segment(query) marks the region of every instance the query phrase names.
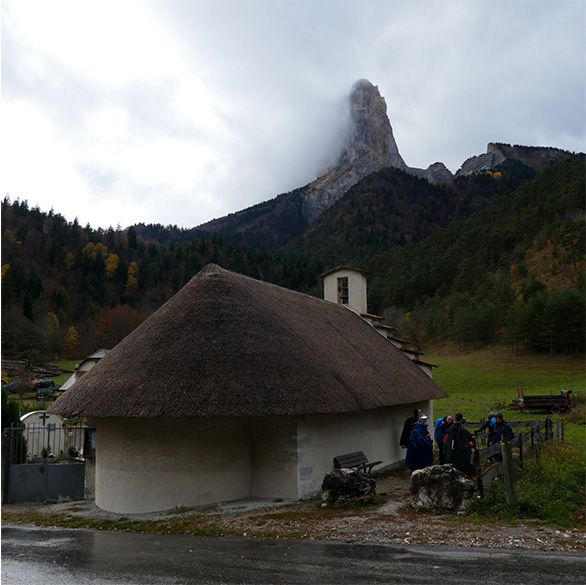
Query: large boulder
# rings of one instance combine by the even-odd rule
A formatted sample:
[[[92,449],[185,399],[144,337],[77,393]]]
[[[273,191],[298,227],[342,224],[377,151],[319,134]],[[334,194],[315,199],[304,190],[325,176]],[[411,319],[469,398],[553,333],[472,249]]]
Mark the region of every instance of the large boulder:
[[[341,503],[354,503],[359,502],[366,503],[372,501],[376,493],[376,484],[375,480],[354,469],[341,468],[325,475],[322,485],[321,496],[323,506]]]
[[[410,487],[411,505],[417,509],[436,509],[459,510],[465,509],[473,494],[475,483],[467,478],[465,474],[456,469],[452,464],[436,465],[414,471],[411,476]]]

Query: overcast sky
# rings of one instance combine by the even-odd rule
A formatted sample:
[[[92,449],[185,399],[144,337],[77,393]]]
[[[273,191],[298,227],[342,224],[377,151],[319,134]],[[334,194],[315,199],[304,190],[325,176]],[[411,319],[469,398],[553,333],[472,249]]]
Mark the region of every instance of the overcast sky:
[[[467,157],[484,152],[488,141],[554,146],[576,151],[586,151],[586,3],[582,0],[343,1],[101,0],[4,0],[2,7],[2,112],[0,184],[1,192],[96,227],[125,226],[142,221],[190,227],[270,198],[313,180],[338,153],[345,120],[343,103],[355,79],[368,78],[385,98],[398,147],[407,165],[423,167],[440,160],[455,172]]]

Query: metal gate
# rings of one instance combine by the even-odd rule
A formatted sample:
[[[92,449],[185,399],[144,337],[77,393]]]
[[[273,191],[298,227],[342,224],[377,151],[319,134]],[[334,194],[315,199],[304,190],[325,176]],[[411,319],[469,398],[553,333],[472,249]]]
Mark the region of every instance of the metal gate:
[[[17,426],[4,429],[2,433],[2,503],[74,500],[84,499],[85,483],[85,459],[94,457],[95,428],[84,426],[54,425],[45,425]]]

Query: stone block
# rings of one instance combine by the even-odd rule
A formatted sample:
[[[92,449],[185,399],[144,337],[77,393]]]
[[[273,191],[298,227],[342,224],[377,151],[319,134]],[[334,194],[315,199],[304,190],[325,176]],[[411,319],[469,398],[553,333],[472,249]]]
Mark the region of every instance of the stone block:
[[[465,474],[456,469],[450,464],[444,465],[435,465],[415,471],[411,474],[410,487],[411,504],[414,508],[431,510],[436,509],[443,509],[459,511],[465,509],[473,494],[475,483],[467,478]]]
[[[374,479],[354,469],[341,468],[327,474],[324,478],[321,491],[322,506],[344,503],[364,503],[371,502],[376,494],[376,483]]]

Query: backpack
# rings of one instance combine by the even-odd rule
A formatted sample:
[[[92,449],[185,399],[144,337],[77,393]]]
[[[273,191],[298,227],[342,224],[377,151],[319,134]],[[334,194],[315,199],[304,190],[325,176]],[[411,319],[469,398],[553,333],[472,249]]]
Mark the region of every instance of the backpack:
[[[436,441],[436,442],[440,443],[442,441],[443,437],[441,431],[441,427],[446,417],[444,416],[440,417],[434,421],[434,437]]]

